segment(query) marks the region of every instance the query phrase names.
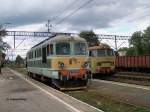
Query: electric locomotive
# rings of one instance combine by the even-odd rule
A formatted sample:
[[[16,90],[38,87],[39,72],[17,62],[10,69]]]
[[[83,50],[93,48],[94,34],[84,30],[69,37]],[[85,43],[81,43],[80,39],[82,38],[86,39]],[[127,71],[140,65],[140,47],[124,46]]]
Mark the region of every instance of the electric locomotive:
[[[98,74],[102,74],[106,75],[106,74],[110,75],[114,73],[115,71],[115,57],[113,49],[111,49],[108,45],[104,44],[103,45],[102,43],[98,46],[89,47],[90,64],[90,66],[92,74],[96,74],[93,76],[98,76]]]
[[[42,79],[46,79],[51,80],[51,83],[61,90],[79,89],[83,89],[87,87],[88,79],[88,78],[90,74],[88,63],[89,64],[88,60],[89,60],[87,43],[85,39],[79,37],[75,37],[67,35],[58,35],[43,41],[31,48],[31,49],[27,54],[27,70],[29,74],[35,77],[39,77]]]

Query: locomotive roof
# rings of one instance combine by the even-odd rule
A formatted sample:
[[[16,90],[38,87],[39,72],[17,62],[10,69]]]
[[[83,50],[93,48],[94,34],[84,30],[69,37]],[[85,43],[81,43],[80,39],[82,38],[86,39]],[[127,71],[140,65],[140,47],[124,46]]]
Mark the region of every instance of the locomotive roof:
[[[32,49],[38,47],[36,46],[41,46],[47,43],[60,42],[66,42],[70,41],[79,42],[86,42],[86,40],[84,38],[71,36],[69,35],[60,35],[56,36],[52,36],[42,41],[31,48]]]
[[[89,50],[93,50],[102,49],[112,49],[108,46],[101,45],[97,46],[89,47]]]
[[[71,36],[65,35],[61,35],[63,36],[57,36],[51,39],[50,38],[50,42],[61,42],[72,41],[85,42],[87,41],[84,39],[85,38]]]

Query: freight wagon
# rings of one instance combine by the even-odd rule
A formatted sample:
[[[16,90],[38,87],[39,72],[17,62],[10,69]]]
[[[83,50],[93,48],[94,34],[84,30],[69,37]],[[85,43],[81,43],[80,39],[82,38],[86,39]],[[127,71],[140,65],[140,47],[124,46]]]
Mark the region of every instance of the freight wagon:
[[[135,71],[150,72],[150,55],[145,55],[141,56],[120,56],[116,57],[116,69],[119,70]]]

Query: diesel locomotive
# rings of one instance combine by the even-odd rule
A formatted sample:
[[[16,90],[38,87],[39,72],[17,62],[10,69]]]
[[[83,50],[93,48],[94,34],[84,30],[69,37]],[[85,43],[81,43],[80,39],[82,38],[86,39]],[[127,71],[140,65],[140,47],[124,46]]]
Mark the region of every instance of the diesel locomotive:
[[[90,64],[90,66],[92,74],[94,74],[94,76],[97,76],[101,74],[106,75],[106,74],[111,75],[115,72],[115,55],[113,49],[111,49],[108,45],[104,44],[101,44],[98,46],[89,47]]]
[[[32,76],[33,77],[39,77],[42,79],[40,80],[46,79],[50,80],[52,84],[59,88],[61,90],[79,89],[83,89],[87,87],[88,79],[90,75],[89,64],[88,60],[89,60],[88,52],[88,48],[86,40],[82,38],[66,35],[58,35],[49,38],[32,47],[27,53],[27,68],[28,74]]]

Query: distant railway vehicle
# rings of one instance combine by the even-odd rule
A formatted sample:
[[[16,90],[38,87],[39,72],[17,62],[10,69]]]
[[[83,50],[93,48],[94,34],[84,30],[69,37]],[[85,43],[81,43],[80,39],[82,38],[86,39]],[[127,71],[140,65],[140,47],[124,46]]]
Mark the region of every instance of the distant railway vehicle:
[[[98,75],[103,74],[107,74],[112,75],[115,71],[115,59],[114,50],[109,47],[109,46],[105,44],[101,44],[98,46],[94,46],[89,48],[90,61],[90,65],[92,73],[92,74],[96,74]]]
[[[150,72],[150,55],[145,55],[141,56],[118,56],[116,59],[116,66],[117,70],[122,70],[137,71],[142,71],[146,72],[146,71]]]
[[[1,73],[1,68],[5,66],[4,65],[6,54],[1,52],[0,55],[0,75]]]
[[[4,53],[0,53],[0,66],[3,67],[4,66],[6,54]]]
[[[86,88],[88,80],[88,75],[90,75],[90,73],[88,67],[88,58],[89,60],[87,42],[82,38],[78,37],[74,37],[66,35],[58,35],[60,36],[55,36],[52,38],[47,39],[38,44],[31,48],[31,49],[27,54],[27,67],[28,73],[34,77],[40,77],[42,80],[45,79],[51,80],[52,84],[53,84],[61,90],[74,89],[82,89]]]

